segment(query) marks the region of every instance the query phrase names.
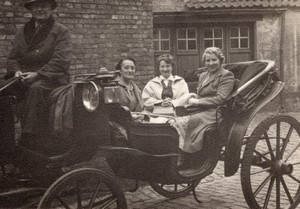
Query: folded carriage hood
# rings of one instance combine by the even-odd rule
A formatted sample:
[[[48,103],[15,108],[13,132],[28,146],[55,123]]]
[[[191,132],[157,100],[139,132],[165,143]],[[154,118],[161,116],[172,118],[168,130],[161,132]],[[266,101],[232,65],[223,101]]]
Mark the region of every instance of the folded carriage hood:
[[[284,86],[284,83],[280,81],[275,81],[272,85],[271,89],[268,95],[263,98],[259,100],[254,108],[244,113],[243,112],[233,125],[229,133],[228,142],[226,146],[225,157],[225,161],[224,176],[230,176],[234,175],[237,171],[239,167],[240,161],[241,148],[246,131],[251,121],[256,114],[261,109],[270,102],[280,93]]]

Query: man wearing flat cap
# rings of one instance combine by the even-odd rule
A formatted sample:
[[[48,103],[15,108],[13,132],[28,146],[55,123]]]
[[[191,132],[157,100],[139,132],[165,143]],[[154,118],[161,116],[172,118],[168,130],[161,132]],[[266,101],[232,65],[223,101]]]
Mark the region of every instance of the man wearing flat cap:
[[[23,6],[31,12],[32,17],[17,34],[11,51],[9,54],[7,62],[7,78],[16,77],[22,77],[21,81],[14,86],[15,93],[18,95],[18,101],[24,99],[20,117],[22,126],[21,140],[26,144],[29,141],[33,142],[46,133],[47,133],[48,121],[49,106],[48,105],[49,95],[52,90],[68,83],[68,71],[71,60],[71,39],[68,29],[63,25],[57,22],[52,16],[53,12],[57,5],[56,0],[26,0]]]

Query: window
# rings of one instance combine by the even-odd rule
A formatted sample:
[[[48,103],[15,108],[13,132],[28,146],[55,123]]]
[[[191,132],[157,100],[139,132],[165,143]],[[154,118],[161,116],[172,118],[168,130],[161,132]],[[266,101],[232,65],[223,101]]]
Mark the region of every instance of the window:
[[[177,29],[177,47],[178,51],[196,51],[197,49],[197,36],[196,29],[188,28],[179,28],[181,29]]]
[[[219,28],[219,27],[217,28],[205,28],[204,31],[204,46],[205,48],[210,47],[217,47],[221,49],[223,49],[223,28]]]
[[[234,27],[230,28],[230,47],[233,49],[248,49],[249,47],[249,27],[245,26],[241,26],[243,27]]]
[[[170,33],[169,29],[154,29],[153,40],[154,46],[154,50],[157,51],[170,51]]]

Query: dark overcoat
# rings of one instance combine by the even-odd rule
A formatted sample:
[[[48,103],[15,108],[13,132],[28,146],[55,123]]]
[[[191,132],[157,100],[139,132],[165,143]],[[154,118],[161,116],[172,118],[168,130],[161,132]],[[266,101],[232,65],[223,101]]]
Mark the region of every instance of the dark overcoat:
[[[211,77],[204,83],[203,83],[208,73],[208,72],[201,73],[199,77],[199,81],[197,89],[197,93],[199,101],[199,106],[205,109],[204,111],[195,114],[191,116],[188,122],[183,149],[184,152],[192,153],[201,150],[203,143],[203,139],[205,130],[210,126],[216,123],[216,110],[217,106],[224,104],[226,100],[232,91],[234,84],[234,78],[233,73],[225,69],[221,68],[215,75]]]
[[[48,102],[48,96],[52,90],[62,85],[67,84],[68,80],[68,71],[71,61],[71,40],[69,32],[67,28],[50,17],[39,29],[35,29],[35,21],[33,17],[27,24],[17,32],[12,49],[9,54],[7,62],[7,78],[13,77],[15,72],[19,71],[24,72],[37,72],[38,74],[37,78],[32,82],[22,86],[21,82],[14,88],[18,91],[25,92],[26,96],[25,105],[22,114],[22,133],[28,133],[38,135],[40,135],[48,121],[47,122]]]

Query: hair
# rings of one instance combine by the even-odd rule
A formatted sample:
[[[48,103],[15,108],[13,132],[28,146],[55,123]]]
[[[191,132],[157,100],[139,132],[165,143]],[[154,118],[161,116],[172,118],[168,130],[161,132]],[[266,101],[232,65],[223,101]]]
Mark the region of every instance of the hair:
[[[205,58],[207,54],[213,54],[217,56],[220,61],[221,65],[225,60],[225,57],[222,51],[217,47],[209,47],[207,48],[206,48],[202,56],[202,62],[205,63]]]
[[[157,63],[159,66],[159,63],[163,60],[167,63],[172,65],[174,68],[175,62],[174,57],[172,55],[168,54],[164,54],[160,55],[157,59]]]
[[[135,58],[134,60],[132,57],[123,57],[123,59],[122,57],[116,65],[115,68],[117,70],[121,70],[122,63],[126,60],[129,60],[133,62],[135,66],[136,64]]]

